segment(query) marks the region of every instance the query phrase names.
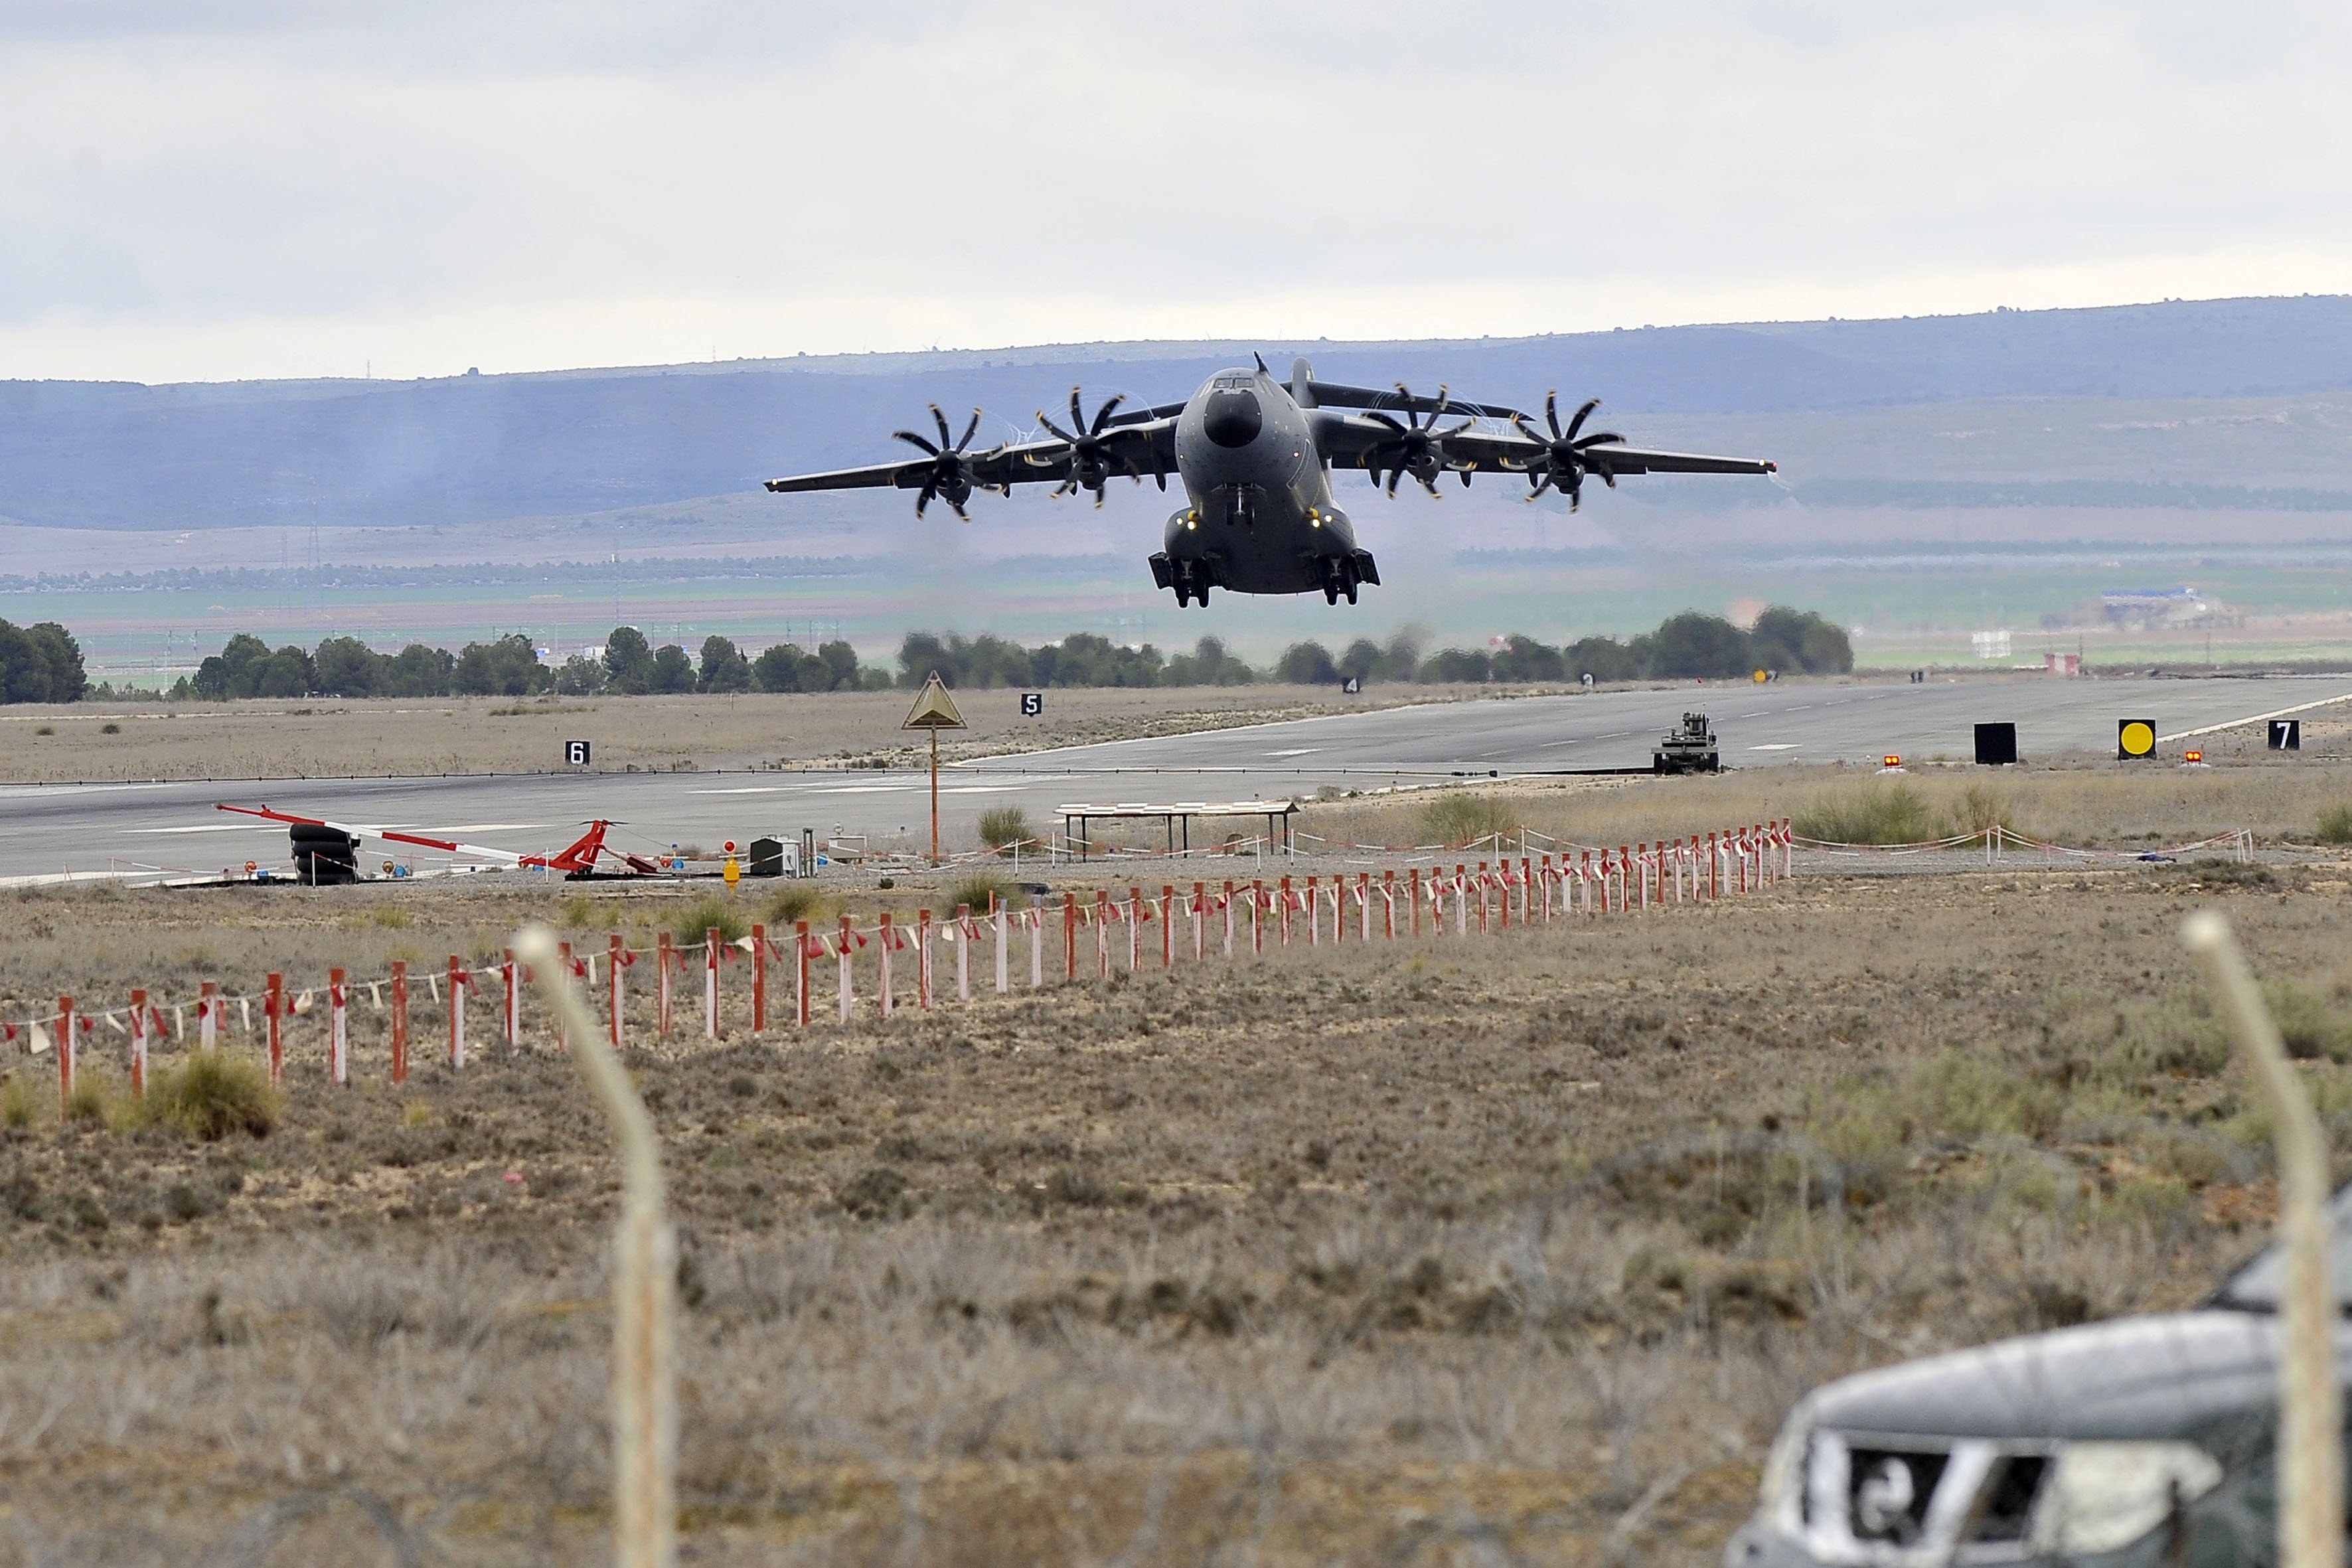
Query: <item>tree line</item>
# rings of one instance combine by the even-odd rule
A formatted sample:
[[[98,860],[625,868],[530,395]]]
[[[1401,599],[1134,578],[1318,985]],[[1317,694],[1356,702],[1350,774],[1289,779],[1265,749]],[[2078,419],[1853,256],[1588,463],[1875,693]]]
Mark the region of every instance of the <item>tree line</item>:
[[[173,698],[209,700],[317,696],[420,698],[461,695],[520,696],[863,689],[891,685],[887,670],[861,665],[847,641],[826,641],[813,655],[782,643],[749,658],[727,637],[709,637],[701,644],[699,663],[679,644],[655,646],[635,627],[620,626],[610,635],[600,656],[576,654],[552,666],[542,661],[528,636],[515,634],[451,651],[415,642],[394,654],[379,653],[353,637],[328,637],[310,650],[291,644],[273,650],[258,637],[240,632],[171,690]]]
[[[1662,679],[1737,679],[1762,670],[1794,673],[1846,673],[1854,666],[1846,632],[1817,613],[1775,606],[1747,629],[1719,616],[1689,612],[1669,617],[1654,631],[1623,640],[1594,636],[1557,647],[1515,632],[1487,648],[1424,650],[1419,638],[1402,632],[1382,643],[1360,638],[1336,655],[1317,640],[1292,644],[1263,672],[1234,657],[1213,637],[1201,638],[1192,653],[1165,657],[1150,644],[1129,649],[1084,632],[1033,649],[992,635],[908,633],[899,649],[898,684],[915,686],[935,669],[949,686],[971,688],[1237,685],[1265,679],[1297,684],[1358,682],[1508,683],[1577,681],[1588,674],[1597,682]]]
[[[675,642],[656,647],[635,627],[616,626],[599,653],[544,663],[528,636],[516,634],[449,650],[414,642],[396,653],[380,653],[350,636],[272,649],[259,637],[240,632],[167,693],[175,700],[330,697],[564,696],[867,690],[918,685],[935,669],[953,688],[1174,687],[1341,682],[1509,683],[1743,677],[1755,668],[1803,673],[1847,673],[1854,663],[1846,633],[1816,613],[1774,606],[1746,629],[1720,617],[1686,611],[1629,640],[1590,636],[1558,647],[1516,632],[1484,648],[1424,649],[1417,637],[1402,632],[1384,643],[1358,638],[1336,655],[1317,640],[1293,644],[1263,670],[1234,656],[1213,636],[1171,657],[1150,644],[1129,647],[1087,631],[1032,647],[997,636],[910,632],[902,639],[895,669],[862,662],[846,640],[824,641],[814,653],[780,643],[750,657],[723,635],[703,638],[697,657]],[[78,643],[55,622],[20,629],[0,620],[0,701],[71,701],[90,692]]]

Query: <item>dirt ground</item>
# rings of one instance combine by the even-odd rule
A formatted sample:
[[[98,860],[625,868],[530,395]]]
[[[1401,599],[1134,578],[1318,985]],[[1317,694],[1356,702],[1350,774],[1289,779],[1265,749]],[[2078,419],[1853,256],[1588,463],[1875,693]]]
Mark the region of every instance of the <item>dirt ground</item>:
[[[152,702],[13,707],[0,713],[0,784],[88,780],[415,775],[424,773],[561,771],[565,740],[589,738],[598,770],[679,770],[905,760],[916,750],[901,728],[914,694],[898,691],[569,699],[311,700],[219,704]],[[1409,686],[1348,698],[1332,688],[1256,685],[1227,688],[1057,689],[1046,692],[1044,716],[1022,718],[1017,689],[995,689],[957,694],[968,731],[942,738],[941,755],[957,757],[1166,734],[1409,702],[1458,700],[1478,689]]]
[[[2200,904],[2226,910],[2273,992],[2343,1160],[2352,1153],[2352,863],[2270,867],[2219,861],[1885,879],[1812,873],[1740,900],[1498,934],[1286,951],[751,1038],[740,970],[730,973],[726,1038],[655,1040],[644,968],[634,974],[630,1064],[657,1121],[681,1233],[684,1557],[698,1563],[1706,1562],[1749,1507],[1763,1450],[1791,1400],[1821,1378],[1948,1345],[2192,1300],[2261,1238],[2273,1211],[2264,1123],[2180,957],[2176,929]],[[100,1031],[90,1051],[119,1093],[64,1124],[47,1057],[13,1061],[0,1100],[0,1563],[550,1563],[599,1558],[605,1537],[606,1247],[616,1193],[605,1131],[532,1006],[524,1047],[452,1072],[420,985],[412,1080],[387,1082],[383,1016],[360,1002],[352,1089],[324,1082],[321,1008],[293,1021],[289,1085],[273,1131],[207,1142],[137,1121],[120,1096],[121,1039]],[[49,889],[0,901],[0,1017],[65,990],[115,1005],[131,983],[175,998],[199,982],[492,952],[520,921],[544,918],[583,946],[688,922],[688,910],[640,890],[484,886],[396,889]]]

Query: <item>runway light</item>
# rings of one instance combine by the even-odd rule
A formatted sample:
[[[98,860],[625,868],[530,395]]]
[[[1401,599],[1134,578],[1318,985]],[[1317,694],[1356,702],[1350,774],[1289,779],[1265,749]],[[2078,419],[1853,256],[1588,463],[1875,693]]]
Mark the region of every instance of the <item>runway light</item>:
[[[2189,764],[2200,764],[2203,762],[2201,750],[2191,749],[2187,751],[2184,755],[2184,762]]]
[[[1900,768],[1902,764],[1902,760],[1900,756],[1895,754],[1885,754],[1883,758],[1883,765],[1889,770]]]

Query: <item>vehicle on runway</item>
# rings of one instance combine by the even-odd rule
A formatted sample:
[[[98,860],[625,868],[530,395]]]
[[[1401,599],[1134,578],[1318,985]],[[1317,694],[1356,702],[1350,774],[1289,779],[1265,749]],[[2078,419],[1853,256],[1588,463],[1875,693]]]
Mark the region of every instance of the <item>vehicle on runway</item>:
[[[267,805],[248,806],[220,803],[216,809],[289,824],[297,882],[310,886],[351,884],[358,879],[357,850],[363,838],[431,848],[498,867],[562,872],[569,881],[617,877],[651,877],[664,874],[661,866],[649,858],[612,848],[604,842],[611,822],[600,818],[588,823],[586,833],[563,849],[545,855],[527,855],[394,830],[345,824],[280,812]],[[600,858],[606,857],[619,862],[619,869],[600,870]]]
[[[1350,517],[1331,500],[1330,469],[1364,469],[1391,500],[1407,474],[1437,498],[1439,479],[1451,472],[1466,487],[1479,471],[1523,476],[1530,501],[1556,489],[1576,510],[1588,476],[1613,489],[1620,477],[1647,473],[1772,474],[1773,461],[1636,449],[1615,431],[1581,432],[1600,400],[1589,399],[1561,425],[1556,393],[1546,395],[1544,427],[1515,407],[1455,400],[1442,384],[1433,397],[1318,382],[1306,359],[1296,361],[1286,386],[1258,360],[1255,366],[1217,371],[1184,403],[1119,412],[1124,396],[1112,396],[1087,419],[1078,388],[1071,390],[1069,430],[1038,411],[1047,438],[968,451],[982,415],[977,408],[959,438],[936,403],[930,408],[939,439],[904,429],[894,435],[923,454],[902,461],[770,479],[765,488],[777,494],[887,486],[917,491],[916,515],[940,498],[968,521],[965,505],[974,491],[1051,480],[1057,497],[1087,490],[1100,507],[1107,482],[1120,472],[1138,483],[1149,472],[1163,491],[1171,471],[1181,479],[1188,503],[1166,521],[1163,549],[1149,559],[1157,584],[1205,607],[1212,587],[1256,595],[1322,592],[1329,604],[1381,581],[1372,553],[1359,543]]]
[[[1720,772],[1720,759],[1717,738],[1705,713],[1685,712],[1680,726],[1663,736],[1653,760],[1653,772],[1660,775]]]

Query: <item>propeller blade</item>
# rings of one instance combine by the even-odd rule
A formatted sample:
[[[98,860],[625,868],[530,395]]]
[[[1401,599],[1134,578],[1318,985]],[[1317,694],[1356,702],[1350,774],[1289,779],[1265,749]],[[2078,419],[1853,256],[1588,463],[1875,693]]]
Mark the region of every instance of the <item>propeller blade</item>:
[[[1392,417],[1381,412],[1375,411],[1366,414],[1368,419],[1401,435],[1404,433],[1405,426],[1400,424]]]
[[[982,410],[976,406],[972,412],[972,416],[961,438],[954,444],[954,450],[960,453],[963,451],[975,433],[982,416]]]
[[[1088,432],[1098,437],[1113,412],[1125,399],[1125,394],[1112,395],[1098,410]]]
[[[967,523],[971,521],[969,514],[961,502],[950,498],[949,503],[960,520]]]
[[[1466,467],[1456,468],[1462,485],[1465,489],[1470,488],[1472,480],[1472,469]]]
[[[1042,426],[1052,436],[1066,443],[1076,444],[1076,437],[1066,433],[1040,410],[1034,414]]]
[[[1580,453],[1595,446],[1613,443],[1622,444],[1626,438],[1621,434],[1611,430],[1593,434],[1573,443],[1573,447]]]
[[[940,455],[940,448],[921,436],[909,431],[900,430],[893,433],[895,438],[918,447],[932,457]]]
[[[1416,474],[1416,478],[1432,499],[1443,499],[1436,486],[1433,476],[1426,474]]]
[[[919,520],[923,518],[928,505],[936,496],[936,489],[928,481],[919,489],[916,509],[916,515]]]
[[[1104,507],[1105,496],[1104,488],[1097,486],[1092,491],[1094,498],[1094,510],[1100,510]]]
[[[951,444],[950,428],[942,410],[937,403],[931,403],[929,407],[938,427],[940,448],[949,447]]]
[[[1087,428],[1080,400],[1080,388],[1074,384],[1069,396],[1069,407],[1073,428],[1084,433]]]
[[[1390,469],[1386,485],[1386,494],[1389,499],[1394,499],[1398,484],[1404,471],[1402,468]]]
[[[1571,419],[1561,439],[1573,441],[1579,430],[1588,417],[1600,405],[1601,399],[1597,397],[1589,400],[1580,406]]]
[[[1557,393],[1555,389],[1548,392],[1545,403],[1546,418],[1554,441],[1561,440],[1561,430],[1557,413]]]
[[[1553,480],[1550,473],[1545,472],[1538,482],[1534,483],[1529,494],[1524,499],[1529,502],[1534,502],[1546,490],[1553,487]]]

